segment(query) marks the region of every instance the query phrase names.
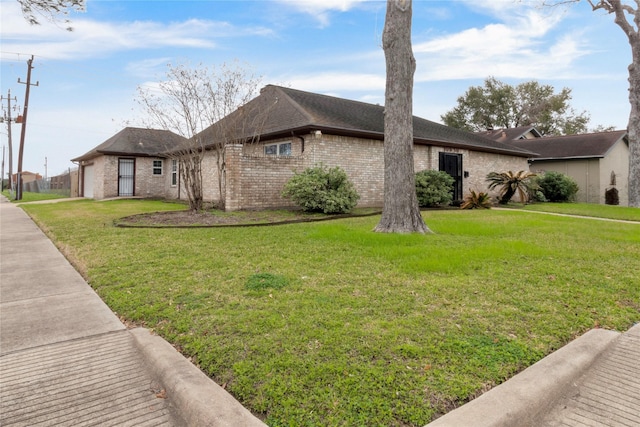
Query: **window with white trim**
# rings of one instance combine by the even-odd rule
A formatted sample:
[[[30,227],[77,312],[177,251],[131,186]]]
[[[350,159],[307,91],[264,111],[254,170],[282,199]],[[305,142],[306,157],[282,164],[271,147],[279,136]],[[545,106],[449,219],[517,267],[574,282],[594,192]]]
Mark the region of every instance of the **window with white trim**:
[[[178,180],[178,160],[176,159],[172,159],[171,166],[171,186],[177,186]]]
[[[162,175],[163,171],[163,161],[161,160],[153,160],[153,175]]]
[[[268,156],[292,156],[292,146],[291,142],[286,142],[288,143],[270,144],[264,146],[264,154]]]

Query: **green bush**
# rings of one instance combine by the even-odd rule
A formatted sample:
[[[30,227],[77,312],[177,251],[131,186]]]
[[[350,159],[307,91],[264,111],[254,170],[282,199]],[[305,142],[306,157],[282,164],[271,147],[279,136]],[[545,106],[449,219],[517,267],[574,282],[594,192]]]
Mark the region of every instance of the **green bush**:
[[[285,185],[282,193],[283,197],[291,199],[306,212],[322,212],[326,214],[346,213],[350,211],[356,206],[359,196],[346,174],[340,167],[328,168],[323,165],[319,165],[295,174]]]
[[[452,203],[454,178],[444,171],[426,170],[417,173],[415,178],[416,190],[419,206],[424,207],[432,207],[451,204]]]
[[[614,187],[612,187],[605,191],[605,204],[610,205],[619,205],[620,201],[619,200],[619,195],[618,190]]]
[[[561,173],[553,171],[547,171],[538,180],[538,184],[546,199],[551,202],[566,202],[574,200],[579,188],[576,182],[570,177]]]

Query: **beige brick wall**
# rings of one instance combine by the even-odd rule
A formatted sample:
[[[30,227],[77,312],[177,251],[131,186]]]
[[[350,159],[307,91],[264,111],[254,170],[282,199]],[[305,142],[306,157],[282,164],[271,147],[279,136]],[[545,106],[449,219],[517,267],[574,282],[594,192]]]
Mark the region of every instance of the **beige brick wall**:
[[[105,198],[104,195],[105,168],[105,162],[108,156],[99,156],[92,160],[93,162],[93,177],[94,181],[93,186],[93,198],[97,200]]]
[[[266,144],[288,142],[292,142],[292,157],[264,156],[264,143],[227,148],[227,210],[248,209],[259,209],[292,206],[291,202],[279,196],[283,187],[293,173],[322,163],[328,167],[340,166],[348,174],[360,196],[358,207],[378,207],[383,205],[384,185],[384,153],[382,142],[378,140],[321,134],[304,135],[304,144],[299,137],[286,138],[276,141],[270,141]],[[468,194],[469,190],[489,191],[484,177],[491,171],[528,170],[528,164],[525,158],[443,147],[419,145],[414,147],[414,167],[416,172],[427,169],[439,169],[439,152],[451,152],[463,155],[463,170],[469,172],[469,177],[463,180],[463,194]]]
[[[321,163],[329,167],[341,167],[349,177],[360,197],[358,207],[382,206],[384,187],[384,160],[383,146],[381,141],[323,134],[324,135],[305,135],[304,169]]]
[[[142,157],[144,158],[137,158],[135,164],[135,186],[134,195],[137,196],[151,198],[155,198],[164,197],[165,193],[166,180],[169,173],[168,169],[169,165],[167,159]],[[153,161],[162,161],[162,175],[153,175]]]
[[[472,190],[479,192],[488,192],[495,200],[498,195],[498,191],[489,191],[486,179],[486,175],[491,172],[505,172],[510,171],[517,172],[522,170],[529,171],[529,166],[526,158],[497,154],[472,151],[467,151],[465,157],[463,154],[463,169],[469,172],[469,177],[463,181],[463,192],[465,196]],[[518,200],[517,195],[513,200]]]
[[[281,192],[288,179],[294,175],[295,171],[302,171],[304,167],[304,159],[301,155],[286,157],[255,155],[262,151],[257,146],[246,146],[246,151],[253,154],[246,155],[242,145],[227,146],[226,160],[227,168],[226,197],[226,210],[253,209],[263,209],[277,207],[291,207],[295,206],[292,202],[282,197]]]
[[[154,198],[158,197],[162,198],[167,196],[167,188],[170,188],[170,160],[158,158],[139,157],[135,159],[135,173],[134,196]],[[94,198],[98,200],[107,198],[118,197],[119,187],[118,189],[119,161],[120,158],[132,158],[130,157],[106,156],[100,156],[92,160],[94,165]],[[163,169],[161,175],[153,175],[153,160],[163,160]],[[175,195],[177,198],[177,190]]]

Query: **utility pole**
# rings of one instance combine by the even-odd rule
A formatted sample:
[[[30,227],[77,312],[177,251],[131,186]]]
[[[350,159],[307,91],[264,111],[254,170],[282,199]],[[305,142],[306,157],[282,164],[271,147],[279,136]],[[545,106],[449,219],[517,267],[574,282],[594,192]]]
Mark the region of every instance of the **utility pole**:
[[[8,145],[9,167],[9,181],[10,195],[13,196],[14,189],[13,180],[13,160],[12,143],[12,139],[11,124],[13,120],[11,117],[11,103],[12,99],[10,95],[10,90],[9,88],[7,99],[7,111],[6,116],[8,135]],[[0,96],[0,101],[4,101],[6,99]],[[12,100],[17,101],[15,97]]]
[[[0,192],[3,191],[4,191],[4,177],[5,157],[5,147],[3,144],[2,149],[2,163],[1,167],[0,184]]]
[[[17,83],[26,84],[25,100],[22,121],[21,137],[18,157],[17,186],[16,196],[15,200],[22,200],[22,163],[26,130],[29,97],[31,84],[31,71],[33,68],[32,64],[34,59],[33,54],[27,62],[28,67],[27,74],[27,82],[21,82],[19,78]],[[39,86],[39,82],[38,80],[34,86]]]

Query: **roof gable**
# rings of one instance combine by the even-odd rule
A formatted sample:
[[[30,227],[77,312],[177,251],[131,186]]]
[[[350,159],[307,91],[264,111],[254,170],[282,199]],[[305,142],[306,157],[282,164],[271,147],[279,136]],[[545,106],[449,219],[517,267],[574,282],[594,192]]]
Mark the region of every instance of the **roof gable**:
[[[513,145],[536,153],[540,156],[535,160],[552,159],[583,158],[602,158],[621,140],[626,140],[627,131],[617,131],[570,135],[555,137],[546,137],[529,140],[518,140],[510,142]]]

